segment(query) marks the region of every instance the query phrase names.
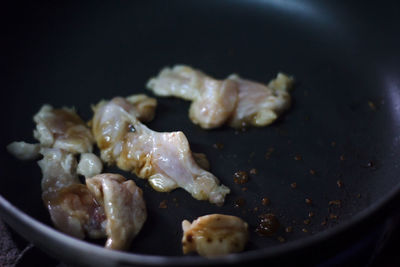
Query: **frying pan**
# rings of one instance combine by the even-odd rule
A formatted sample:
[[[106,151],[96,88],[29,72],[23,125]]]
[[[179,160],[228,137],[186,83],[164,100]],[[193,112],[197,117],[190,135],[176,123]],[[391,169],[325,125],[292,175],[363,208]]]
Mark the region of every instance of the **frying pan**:
[[[252,0],[246,1],[116,1],[105,3],[43,2],[13,3],[3,9],[2,80],[2,145],[0,191],[0,209],[2,218],[22,235],[53,256],[65,262],[80,265],[185,265],[263,263],[286,263],[290,260],[316,262],[333,254],[369,233],[396,203],[399,195],[400,72],[399,5],[392,2],[357,3],[330,1],[295,1]],[[102,248],[103,240],[85,242],[66,236],[53,228],[41,199],[40,181],[41,174],[36,162],[21,162],[6,153],[5,145],[15,140],[32,141],[33,116],[46,102],[56,107],[74,106],[86,121],[92,117],[90,106],[102,99],[148,92],[145,88],[146,81],[165,66],[171,66],[177,63],[191,65],[221,80],[234,72],[246,78],[266,83],[280,70],[296,78],[292,108],[271,126],[238,131],[227,127],[206,131],[191,123],[187,115],[189,103],[179,99],[160,97],[155,119],[147,125],[155,131],[183,131],[189,140],[192,151],[205,153],[211,164],[211,170],[232,192],[222,207],[195,200],[181,189],[168,193],[159,193],[150,188],[146,181],[122,172],[128,178],[132,179],[143,189],[149,215],[146,224],[127,252],[109,251]],[[183,256],[181,252],[181,221],[211,213],[221,213],[239,216],[249,223],[250,241],[244,252],[215,259],[206,259],[193,255]],[[255,232],[261,214],[274,213],[282,226],[272,237],[260,236]],[[233,174],[239,170],[248,171],[254,167],[257,171],[244,186],[234,183]],[[262,198],[268,198],[271,204],[263,205]],[[289,234],[284,229],[290,226],[294,229]],[[222,149],[215,148],[214,144],[224,144]],[[119,172],[115,167],[106,171]],[[167,207],[159,208],[163,200]]]

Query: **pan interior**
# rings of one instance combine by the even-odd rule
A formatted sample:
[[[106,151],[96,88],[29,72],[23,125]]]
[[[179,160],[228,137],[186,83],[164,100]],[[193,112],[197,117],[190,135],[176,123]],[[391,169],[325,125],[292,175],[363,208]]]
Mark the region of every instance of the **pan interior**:
[[[386,32],[378,31],[380,24],[348,10],[338,4],[334,7],[315,1],[148,1],[138,2],[128,1],[94,5],[52,2],[44,6],[28,3],[21,8],[11,7],[3,51],[7,67],[2,78],[3,102],[2,160],[0,193],[29,215],[50,225],[48,214],[41,201],[40,181],[41,173],[35,162],[19,162],[6,153],[4,146],[15,140],[32,141],[33,116],[46,102],[56,107],[74,106],[86,121],[91,118],[90,105],[102,99],[147,92],[145,86],[147,80],[158,73],[161,68],[179,63],[191,65],[221,80],[233,72],[247,78],[266,83],[280,71],[294,76],[296,80],[292,108],[270,127],[249,129],[244,132],[225,127],[207,132],[192,124],[187,115],[189,103],[178,99],[160,98],[155,120],[147,125],[157,131],[184,131],[193,151],[205,153],[211,164],[211,171],[232,191],[223,207],[216,207],[206,202],[193,200],[183,189],[168,193],[158,193],[132,174],[122,173],[143,188],[149,215],[145,226],[132,244],[131,252],[153,255],[181,255],[181,221],[212,213],[234,214],[248,222],[251,236],[247,249],[252,250],[281,245],[282,236],[287,243],[313,235],[349,220],[387,195],[398,183],[399,159],[396,152],[398,148],[400,91],[398,70],[399,52],[392,49],[400,42]],[[260,214],[275,213],[281,224],[280,230],[273,237],[262,237],[255,233]],[[238,170],[249,171],[253,168],[257,170],[244,185],[234,184],[233,175]],[[262,205],[262,198],[270,199],[270,205]],[[366,42],[372,36],[383,42]],[[290,234],[284,231],[289,225],[294,229]],[[213,144],[223,144],[223,149],[216,149]],[[306,203],[305,198],[312,199],[311,205]],[[164,200],[167,208],[159,208]],[[390,20],[390,14],[382,24]]]

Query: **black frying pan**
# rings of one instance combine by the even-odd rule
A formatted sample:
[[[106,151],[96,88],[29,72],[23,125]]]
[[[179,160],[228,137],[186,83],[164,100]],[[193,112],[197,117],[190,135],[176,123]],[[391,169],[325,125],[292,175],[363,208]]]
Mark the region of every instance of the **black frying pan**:
[[[17,3],[2,9],[4,21],[2,59],[5,67],[2,77],[2,148],[0,190],[0,209],[3,219],[24,236],[52,255],[70,263],[99,265],[183,265],[255,262],[281,262],[289,259],[317,261],[334,253],[367,233],[395,201],[399,191],[399,140],[400,71],[399,6],[392,3],[341,3],[321,1],[131,1],[88,4],[80,2]],[[253,128],[243,132],[227,128],[205,131],[191,123],[187,115],[189,103],[182,100],[169,98],[160,99],[155,120],[147,125],[157,131],[182,130],[186,135],[193,151],[206,153],[211,163],[211,171],[233,190],[222,207],[195,200],[181,189],[169,193],[156,193],[147,183],[131,174],[124,173],[143,188],[149,215],[148,220],[128,252],[107,251],[101,247],[103,240],[89,243],[75,240],[54,230],[40,196],[41,174],[36,162],[21,162],[6,153],[4,146],[14,140],[32,141],[33,116],[45,102],[57,106],[75,106],[84,119],[91,119],[90,104],[119,95],[124,96],[137,93],[151,93],[145,90],[145,82],[163,67],[178,63],[188,64],[220,79],[235,72],[246,78],[267,83],[279,70],[295,76],[297,83],[293,92],[294,105],[279,121],[266,128]],[[245,252],[210,261],[196,256],[181,256],[181,221],[210,213],[221,213],[240,216],[250,224],[251,239]],[[271,237],[263,237],[255,233],[260,214],[275,213],[282,227]],[[252,167],[258,170],[245,185],[234,184],[233,175],[238,170],[249,171]],[[158,206],[164,199],[168,205],[164,210]],[[269,198],[270,205],[262,205],[263,197]],[[213,148],[216,143],[223,143],[224,149]],[[289,225],[294,229],[290,234],[284,231]],[[245,199],[244,204],[236,205],[238,199]],[[294,181],[298,186],[294,189],[290,186]],[[313,203],[307,204],[305,198],[310,198]],[[331,201],[340,200],[340,206]]]

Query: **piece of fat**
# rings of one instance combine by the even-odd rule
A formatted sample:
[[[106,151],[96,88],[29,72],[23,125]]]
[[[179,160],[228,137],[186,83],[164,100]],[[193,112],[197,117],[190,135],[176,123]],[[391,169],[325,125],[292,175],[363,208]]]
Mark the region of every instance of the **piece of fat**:
[[[103,166],[102,162],[99,158],[99,157],[92,153],[84,153],[80,155],[80,159],[79,163],[77,167],[77,173],[86,177],[86,178],[90,178],[96,175],[101,173]]]
[[[33,160],[38,158],[40,154],[39,152],[40,150],[40,145],[38,144],[32,144],[21,141],[19,142],[15,141],[15,142],[10,143],[7,147],[8,152],[10,153],[18,159],[21,160]]]

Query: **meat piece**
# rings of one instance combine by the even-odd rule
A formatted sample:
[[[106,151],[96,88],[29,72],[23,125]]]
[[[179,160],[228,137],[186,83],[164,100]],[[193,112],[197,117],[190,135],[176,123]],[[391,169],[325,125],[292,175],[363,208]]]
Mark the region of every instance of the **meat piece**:
[[[156,95],[163,96],[173,96],[189,100],[193,102],[189,110],[189,118],[195,123],[206,129],[214,128],[219,126],[226,122],[231,115],[235,108],[238,97],[238,87],[236,83],[230,80],[219,81],[212,78],[199,71],[186,66],[177,65],[173,69],[165,68],[161,71],[158,77],[150,79],[147,85]]]
[[[87,187],[79,182],[76,172],[76,161],[72,154],[66,152],[60,149],[52,148],[54,149],[42,149],[43,159],[39,162],[43,175],[42,183],[43,199],[49,209],[52,220],[59,229],[66,233],[79,238],[84,238],[85,234],[92,238],[101,238],[108,236],[106,247],[112,249],[123,249],[127,247],[134,236],[138,233],[146,219],[145,203],[142,197],[142,191],[135,185],[133,181],[127,181],[121,175],[107,174],[103,174],[95,176],[86,180]]]
[[[120,250],[128,248],[131,241],[138,233],[142,227],[147,217],[145,203],[142,196],[142,190],[131,180],[127,181],[123,176],[116,174],[100,174],[86,180],[86,185],[80,183],[76,173],[76,161],[72,154],[59,149],[42,149],[43,159],[38,163],[42,170],[43,175],[42,184],[42,198],[50,213],[51,218],[56,227],[67,234],[83,239],[86,235],[92,238],[102,238],[107,237],[106,248]]]
[[[236,81],[239,86],[239,98],[238,103],[228,122],[229,126],[236,128],[251,125],[260,127],[268,125],[275,121],[281,113],[290,107],[291,99],[288,89],[292,86],[293,80],[287,76],[279,72],[276,79],[273,80],[266,86],[260,83],[255,82],[243,79],[236,75],[229,76],[228,79]]]
[[[118,97],[108,102],[101,102],[94,108],[95,112],[93,120],[93,133],[98,145],[101,150],[101,158],[110,165],[116,163],[118,167],[124,170],[134,172],[137,176],[147,179],[153,188],[158,191],[167,192],[179,187],[183,188],[187,191],[195,198],[199,200],[207,200],[218,205],[222,205],[226,194],[230,191],[225,185],[219,185],[218,179],[213,175],[198,166],[194,159],[190,150],[188,142],[183,132],[159,133],[151,130],[144,125],[137,119],[135,107],[123,98]]]
[[[14,142],[10,143],[7,147],[8,152],[10,153],[18,159],[21,160],[32,160],[38,158],[39,156],[40,145],[38,144],[32,144],[28,143],[21,141],[23,142]]]
[[[126,98],[126,100],[134,106],[134,110],[137,112],[137,119],[142,122],[148,122],[154,119],[157,103],[156,99],[147,96],[147,95],[142,94],[138,94],[136,95],[132,95]]]
[[[34,134],[41,144],[33,145],[22,142],[14,142],[7,147],[9,151],[20,158],[33,158],[39,149],[44,158],[37,162],[42,171],[42,198],[49,211],[51,219],[57,228],[72,236],[82,239],[86,236],[93,238],[103,238],[108,237],[106,247],[110,249],[124,249],[128,247],[132,239],[140,230],[146,219],[147,215],[141,189],[137,187],[133,181],[127,181],[121,175],[111,174],[95,175],[100,173],[102,169],[102,161],[94,154],[90,153],[94,141],[91,133],[84,123],[72,109],[54,109],[46,104],[33,119],[37,124]],[[150,119],[154,114],[155,103],[144,96],[131,99],[137,109],[137,114],[141,114],[144,119]],[[78,178],[78,173],[86,177],[86,185],[82,184]],[[76,153],[82,153],[78,165],[75,157]]]
[[[104,208],[97,203],[85,185],[81,184],[74,184],[48,194],[43,194],[42,197],[50,213],[51,218],[55,226],[63,232],[67,234],[78,238],[83,239],[86,235],[91,238],[106,238],[106,233],[105,228],[107,223]]]
[[[90,178],[96,175],[101,173],[103,167],[102,162],[95,154],[91,153],[84,153],[80,155],[80,158],[79,163],[77,169],[78,174],[85,176],[86,178]]]
[[[106,244],[106,248],[120,250],[127,249],[133,238],[138,234],[147,218],[145,203],[142,196],[142,190],[131,180],[126,180],[123,176],[116,174],[100,174],[86,180],[87,186],[90,192],[92,192],[96,199],[104,208],[107,219],[106,230],[108,238]]]
[[[266,86],[262,84],[240,78],[236,75],[232,75],[224,80],[216,80],[199,71],[187,66],[177,65],[171,69],[169,68],[164,68],[157,77],[149,80],[147,87],[159,96],[173,96],[193,101],[189,111],[189,117],[195,123],[206,129],[215,128],[225,124],[235,128],[251,125],[256,126],[265,126],[271,123],[285,110],[289,108],[290,104],[290,96],[288,92],[293,83],[293,79],[281,73]]]
[[[41,150],[43,157],[38,163],[42,171],[42,198],[49,211],[52,220],[56,227],[62,231],[72,236],[83,239],[87,233],[88,237],[96,238],[102,238],[106,236],[105,226],[106,222],[106,218],[103,207],[98,204],[85,185],[81,184],[76,173],[77,162],[72,154],[57,148],[46,148]]]
[[[200,71],[194,69],[190,67],[182,65],[175,65],[172,69],[167,67],[161,70],[158,76],[149,80],[147,84],[147,88],[153,91],[157,95],[166,97],[173,96],[187,100],[193,101],[200,97],[202,91],[201,90],[204,86],[206,75]]]
[[[72,154],[60,149],[56,148],[42,148],[40,152],[43,156],[42,160],[38,161],[38,165],[39,165],[42,171],[42,192],[45,194],[49,192],[53,192],[66,187],[73,184],[79,184],[80,182],[76,173],[77,164],[76,160]]]
[[[89,129],[73,109],[66,108],[58,109],[54,109],[49,105],[44,105],[34,117],[34,121],[36,122],[36,128],[34,131],[34,137],[40,142],[41,146],[59,148],[72,153],[83,153],[92,151],[92,146],[94,141],[91,133]]]
[[[239,252],[243,250],[248,240],[248,224],[238,217],[219,214],[214,214],[210,215],[206,215],[198,218],[191,223],[185,219],[182,223],[183,233],[182,243],[183,247],[183,253],[186,254],[192,252],[197,252],[199,255],[207,257],[212,257]]]

